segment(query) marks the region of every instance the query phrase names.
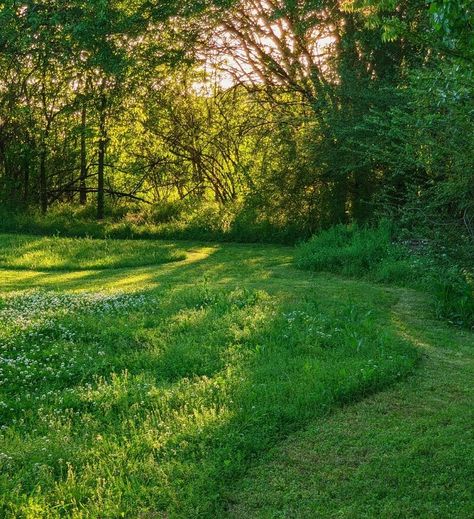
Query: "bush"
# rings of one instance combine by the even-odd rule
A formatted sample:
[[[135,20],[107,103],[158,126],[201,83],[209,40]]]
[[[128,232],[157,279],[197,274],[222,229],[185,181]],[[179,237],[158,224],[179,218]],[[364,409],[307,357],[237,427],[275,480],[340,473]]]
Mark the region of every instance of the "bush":
[[[292,244],[306,236],[301,226],[291,223],[276,221],[238,203],[230,204],[224,207],[216,202],[201,202],[194,200],[167,202],[142,209],[125,205],[111,208],[103,221],[95,221],[95,209],[93,205],[81,206],[56,205],[50,209],[46,215],[33,211],[23,213],[10,211],[0,207],[0,231],[44,235],[58,235],[68,237],[82,237],[128,239],[181,239],[205,241],[267,243],[279,243]]]
[[[433,281],[432,290],[436,298],[436,308],[437,314],[441,317],[446,318],[458,324],[469,324],[474,327],[474,284],[468,272],[461,270],[457,266],[453,266],[442,272],[438,271],[433,277]]]
[[[148,223],[155,224],[167,223],[178,220],[182,215],[186,205],[181,201],[163,201],[146,207],[142,212],[144,221]]]

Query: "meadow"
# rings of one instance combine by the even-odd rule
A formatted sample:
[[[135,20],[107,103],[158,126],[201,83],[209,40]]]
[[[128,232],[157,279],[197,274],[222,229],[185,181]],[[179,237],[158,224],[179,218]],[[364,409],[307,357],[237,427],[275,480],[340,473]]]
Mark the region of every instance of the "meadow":
[[[430,296],[413,290],[296,269],[293,248],[273,245],[216,244],[196,242],[101,240],[2,234],[0,238],[0,513],[4,518],[235,517],[471,517],[473,510],[469,481],[473,470],[472,413],[473,333],[436,320]]]

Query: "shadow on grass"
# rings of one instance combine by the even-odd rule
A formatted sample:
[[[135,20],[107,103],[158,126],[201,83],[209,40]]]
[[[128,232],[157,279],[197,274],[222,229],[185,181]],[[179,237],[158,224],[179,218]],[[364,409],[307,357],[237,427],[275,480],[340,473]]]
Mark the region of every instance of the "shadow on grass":
[[[186,262],[119,272],[82,272],[76,277],[38,273],[24,282],[64,290],[99,288],[145,290],[158,301],[137,311],[108,316],[71,317],[63,323],[78,331],[77,365],[83,369],[76,377],[33,381],[44,395],[53,388],[55,393],[41,401],[41,410],[31,406],[18,424],[12,426],[5,446],[13,460],[8,467],[12,507],[27,506],[34,494],[47,509],[69,514],[75,506],[93,516],[133,516],[137,509],[152,513],[166,512],[176,517],[215,517],[221,513],[226,491],[232,480],[243,475],[250,465],[275,443],[341,404],[352,402],[389,384],[412,370],[418,356],[411,344],[398,338],[390,324],[386,312],[397,299],[389,290],[330,277],[313,277],[287,267],[291,252],[286,248],[220,246],[193,248]],[[38,444],[50,436],[54,444],[49,461],[53,476],[43,480],[34,465]],[[63,436],[57,439],[50,430],[52,423]],[[60,470],[65,459],[71,465],[67,472]],[[13,393],[21,394],[19,386]]]
[[[186,254],[185,260],[150,266],[141,266],[133,268],[119,268],[100,270],[83,270],[70,272],[26,270],[20,272],[10,269],[0,269],[0,289],[7,291],[40,288],[63,290],[127,290],[146,289],[166,284],[194,284],[197,279],[207,278],[210,283],[229,284],[237,284],[260,283],[278,275],[282,268],[287,275],[287,265],[291,262],[292,253],[290,248],[270,246],[245,246],[224,244],[213,246],[190,243],[182,249]],[[308,275],[294,271],[293,275],[308,280]]]
[[[186,256],[183,246],[170,242],[156,242],[104,240],[95,240],[88,238],[33,237],[18,235],[0,235],[0,267],[13,270],[53,271],[101,270],[159,265],[171,262],[184,260]]]

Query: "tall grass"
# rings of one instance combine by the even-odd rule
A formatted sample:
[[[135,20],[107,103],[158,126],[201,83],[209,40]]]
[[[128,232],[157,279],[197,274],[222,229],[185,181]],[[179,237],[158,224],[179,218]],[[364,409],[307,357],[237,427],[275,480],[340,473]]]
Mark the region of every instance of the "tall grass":
[[[61,236],[124,239],[174,239],[208,241],[252,243],[271,243],[294,244],[297,240],[309,237],[305,226],[294,222],[281,222],[276,218],[262,216],[245,207],[233,206],[223,207],[215,203],[165,203],[145,209],[123,206],[109,211],[105,219],[100,222],[96,221],[92,206],[55,205],[46,215],[33,211],[19,213],[0,208],[0,231],[44,235],[57,235]]]
[[[434,296],[436,310],[438,315],[465,326],[474,327],[474,285],[471,272],[453,264],[448,259],[436,254],[428,248],[413,248],[396,240],[393,224],[383,220],[378,226],[371,228],[360,227],[354,224],[348,226],[338,225],[318,234],[297,248],[296,262],[300,268],[317,271],[333,272],[349,276],[362,277],[373,281],[417,288],[426,291]]]
[[[386,258],[393,255],[394,249],[391,236],[392,232],[388,221],[374,229],[360,228],[354,224],[349,226],[339,225],[322,232],[299,246],[297,262],[301,268],[319,271],[330,271],[349,275],[360,276],[365,275],[376,270],[382,261]]]

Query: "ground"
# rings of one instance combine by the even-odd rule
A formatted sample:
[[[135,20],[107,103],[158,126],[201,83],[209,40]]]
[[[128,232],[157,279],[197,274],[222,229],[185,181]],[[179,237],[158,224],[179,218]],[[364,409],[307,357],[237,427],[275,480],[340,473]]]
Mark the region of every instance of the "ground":
[[[432,319],[430,298],[411,290],[385,287],[323,274],[312,274],[294,269],[292,249],[278,246],[64,239],[0,235],[0,515],[7,517],[43,518],[68,517],[314,517],[329,518],[394,517],[473,517],[472,484],[474,451],[472,433],[473,411],[474,335]]]

